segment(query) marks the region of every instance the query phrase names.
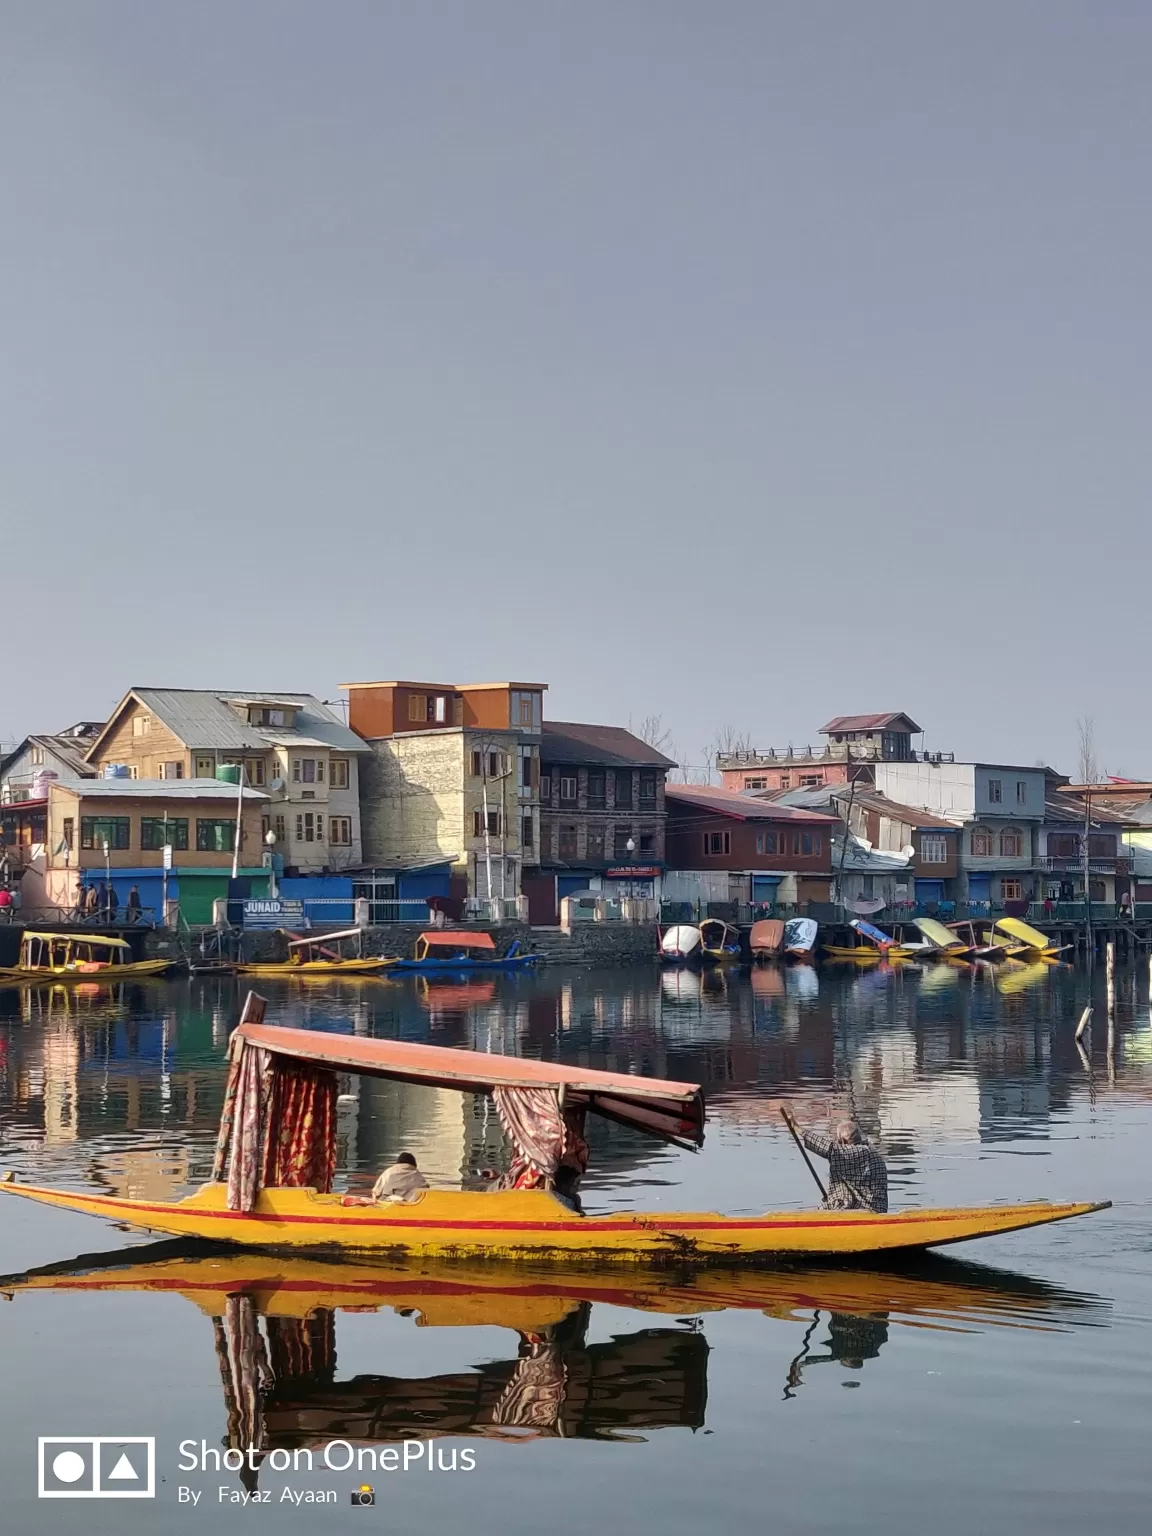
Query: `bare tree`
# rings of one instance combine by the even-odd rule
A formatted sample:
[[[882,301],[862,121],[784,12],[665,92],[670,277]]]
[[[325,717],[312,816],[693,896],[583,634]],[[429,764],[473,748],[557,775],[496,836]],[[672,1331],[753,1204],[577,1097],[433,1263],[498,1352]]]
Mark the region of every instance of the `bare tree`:
[[[1096,783],[1099,779],[1099,767],[1096,754],[1094,720],[1092,716],[1085,716],[1077,719],[1078,752],[1077,761],[1077,782],[1084,784]]]
[[[670,749],[672,745],[671,732],[664,724],[662,714],[656,713],[643,717],[637,726],[633,726],[630,716],[628,729],[662,755],[676,756]]]

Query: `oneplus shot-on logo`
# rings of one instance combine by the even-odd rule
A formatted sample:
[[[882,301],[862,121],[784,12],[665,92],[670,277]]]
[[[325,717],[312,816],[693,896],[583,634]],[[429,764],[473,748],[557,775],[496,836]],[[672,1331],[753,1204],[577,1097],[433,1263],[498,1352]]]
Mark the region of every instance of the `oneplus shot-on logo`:
[[[67,1437],[39,1437],[39,1474],[38,1493],[40,1498],[155,1498],[155,1437]]]

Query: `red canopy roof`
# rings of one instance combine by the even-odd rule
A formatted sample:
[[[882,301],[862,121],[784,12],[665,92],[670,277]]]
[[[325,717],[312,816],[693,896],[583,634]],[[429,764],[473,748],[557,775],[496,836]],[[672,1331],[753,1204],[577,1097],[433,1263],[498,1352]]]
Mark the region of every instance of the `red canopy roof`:
[[[419,939],[430,947],[438,946],[458,949],[472,949],[494,951],[496,946],[492,937],[488,933],[445,930],[434,930],[420,934]]]
[[[589,1109],[655,1135],[700,1143],[703,1139],[704,1103],[699,1085],[486,1053],[241,1021],[231,1038],[281,1055],[357,1074],[375,1075],[466,1092],[487,1093],[496,1086],[564,1088],[566,1103],[583,1102]]]

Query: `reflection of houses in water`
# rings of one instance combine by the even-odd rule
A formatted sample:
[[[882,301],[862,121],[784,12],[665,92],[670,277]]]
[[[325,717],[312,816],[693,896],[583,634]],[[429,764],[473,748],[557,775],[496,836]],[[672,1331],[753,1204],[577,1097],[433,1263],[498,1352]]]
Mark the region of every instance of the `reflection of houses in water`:
[[[359,1108],[357,1118],[357,1149],[361,1168],[378,1171],[392,1162],[400,1151],[412,1152],[419,1167],[433,1186],[458,1187],[469,1161],[467,1123],[465,1104],[469,1096],[454,1090],[433,1088],[372,1077],[363,1077],[359,1080]]]
[[[103,1191],[128,1198],[167,1202],[181,1198],[192,1184],[201,1182],[194,1174],[189,1150],[181,1145],[169,1149],[149,1148],[133,1151],[124,1151],[117,1149],[101,1149],[94,1159],[90,1170],[94,1181]]]
[[[80,1064],[80,1051],[78,1037],[67,1025],[46,1025],[41,1047],[44,1142],[49,1147],[75,1141],[79,1133],[79,1097],[78,1084]]]
[[[929,1078],[923,1078],[880,1091],[878,1111],[880,1133],[886,1139],[910,1139],[919,1145],[941,1140],[976,1140],[980,1132],[982,1095],[979,1083],[973,1072],[960,1072]]]

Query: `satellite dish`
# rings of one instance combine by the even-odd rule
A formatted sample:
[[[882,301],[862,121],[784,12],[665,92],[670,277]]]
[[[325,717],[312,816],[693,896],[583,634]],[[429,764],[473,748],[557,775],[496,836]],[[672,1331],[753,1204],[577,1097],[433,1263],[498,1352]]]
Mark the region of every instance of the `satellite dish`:
[[[275,792],[279,792],[283,790],[286,782],[280,777],[274,777],[269,784],[269,788]]]
[[[909,860],[915,857],[916,851],[914,844],[907,844],[901,850],[901,856]]]

